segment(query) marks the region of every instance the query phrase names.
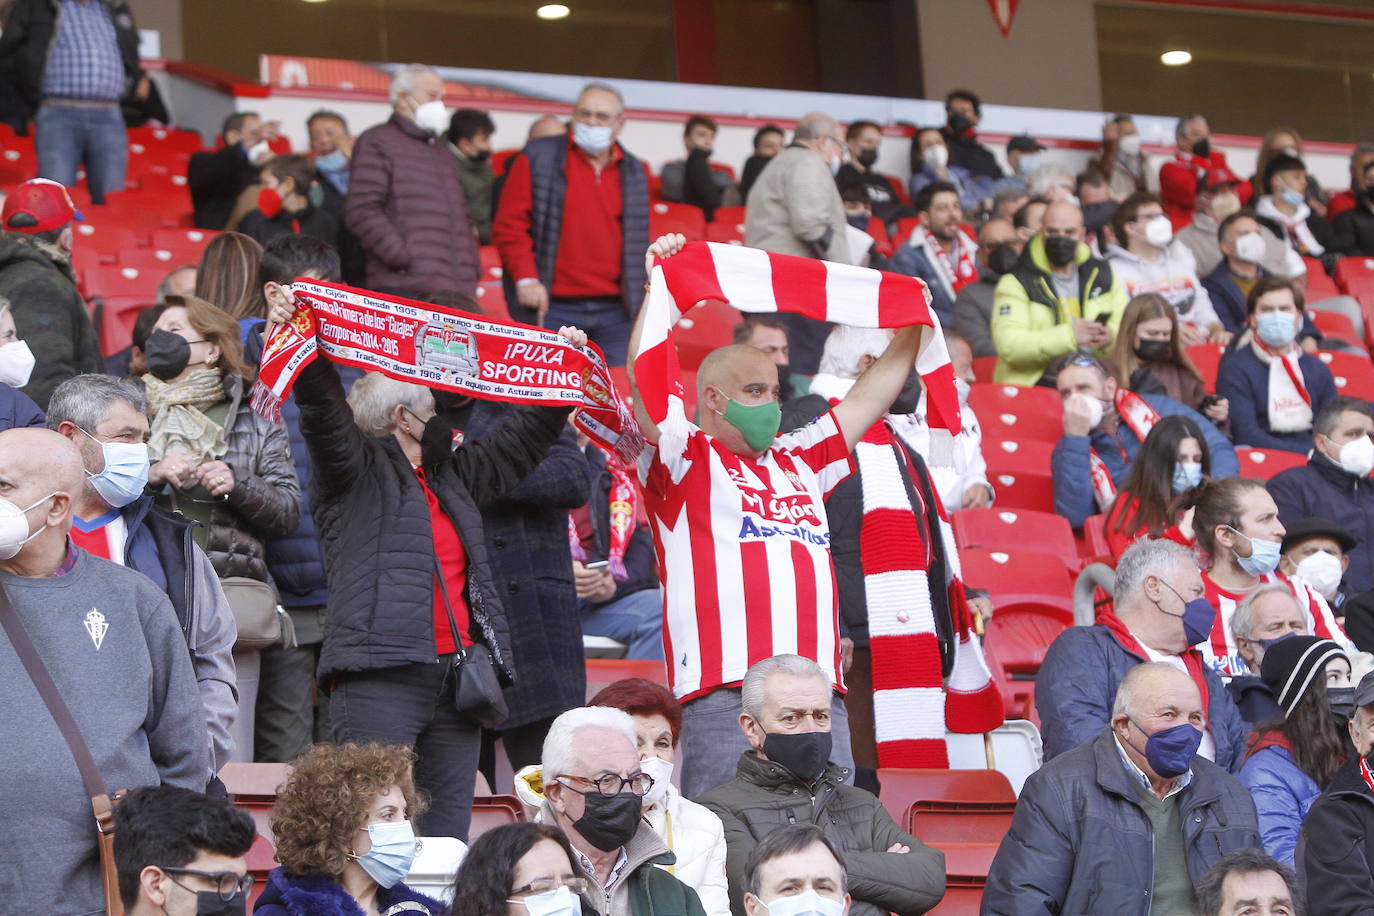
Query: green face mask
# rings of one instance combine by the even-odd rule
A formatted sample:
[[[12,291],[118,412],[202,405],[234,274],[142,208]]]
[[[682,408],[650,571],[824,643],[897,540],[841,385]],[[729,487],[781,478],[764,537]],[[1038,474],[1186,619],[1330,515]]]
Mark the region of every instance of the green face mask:
[[[778,433],[781,420],[781,408],[776,399],[757,405],[745,405],[728,398],[728,405],[722,416],[724,420],[739,429],[751,449],[760,452],[765,450],[772,444]]]

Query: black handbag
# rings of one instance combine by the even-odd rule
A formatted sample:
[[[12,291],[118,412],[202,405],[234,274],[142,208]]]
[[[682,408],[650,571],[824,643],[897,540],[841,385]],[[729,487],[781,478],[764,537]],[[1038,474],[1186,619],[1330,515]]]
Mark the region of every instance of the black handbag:
[[[454,707],[461,717],[484,728],[496,728],[508,717],[509,709],[495,669],[495,665],[490,649],[485,645],[475,642],[469,646],[463,646],[441,566],[435,556],[436,577],[440,587],[456,648],[454,657],[451,685]]]

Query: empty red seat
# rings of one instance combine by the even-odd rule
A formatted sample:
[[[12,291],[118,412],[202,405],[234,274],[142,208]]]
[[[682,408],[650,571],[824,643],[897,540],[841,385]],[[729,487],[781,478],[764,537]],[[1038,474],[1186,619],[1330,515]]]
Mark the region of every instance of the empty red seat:
[[[120,253],[118,262],[119,266],[136,268],[141,272],[145,272],[156,279],[155,283],[160,283],[165,274],[183,263],[198,264],[198,258],[180,259],[170,250],[150,247],[127,248]]]
[[[117,263],[120,252],[138,247],[141,241],[138,233],[126,226],[88,221],[74,223],[74,236],[73,247],[75,252],[87,251],[97,254],[99,261],[107,263]]]
[[[989,434],[988,427],[984,426],[984,437],[982,445],[982,452],[990,470],[996,469],[1013,473],[1018,472],[1049,475],[1051,468],[1051,457],[1056,443],[1052,440],[1005,438],[1000,437],[996,428]]]
[[[468,840],[469,844],[482,834],[495,828],[524,821],[523,806],[517,797],[509,795],[495,795],[474,797],[472,806]]]
[[[260,834],[270,840],[272,836],[269,817],[279,790],[286,782],[291,772],[291,765],[280,763],[256,763],[234,762],[225,765],[219,773],[219,777],[235,806],[249,813],[253,818]]]
[[[667,233],[682,233],[688,241],[699,241],[705,238],[706,220],[701,209],[693,205],[660,201],[650,205],[650,237],[655,238]]]
[[[1055,604],[1040,602],[1025,602],[1012,605],[999,605],[987,625],[983,639],[985,645],[994,647],[998,657],[1005,670],[1012,675],[1033,675],[1038,672],[1049,646],[1064,630],[1073,625],[1072,611]]]
[[[162,228],[151,231],[151,248],[172,252],[171,260],[178,264],[188,263],[198,264],[206,246],[221,233],[214,230],[187,228]]]
[[[1326,272],[1322,262],[1315,258],[1305,256],[1303,260],[1307,268],[1307,284],[1305,299],[1313,302],[1339,295],[1342,291]]]
[[[880,768],[877,772],[880,788],[880,801],[899,824],[904,824],[908,810],[919,804],[928,808],[944,806],[960,810],[991,806],[1016,805],[1016,796],[1006,776],[997,770],[969,769]]]
[[[1037,550],[1063,558],[1067,563],[1074,564],[1077,560],[1077,548],[1069,523],[1064,517],[1055,514],[1025,510],[1008,510],[994,508],[966,509],[953,513],[951,517],[954,534],[960,548],[975,547],[1012,552],[1024,550],[1027,545],[1034,545]]]
[[[1374,399],[1374,365],[1367,356],[1343,351],[1323,351],[1317,354],[1318,358],[1331,369],[1338,393],[1345,396],[1368,400]]]
[[[1239,476],[1267,480],[1279,473],[1290,468],[1304,466],[1309,461],[1305,455],[1287,451],[1237,446],[1236,450],[1240,468]]]
[[[161,275],[152,270],[116,265],[101,265],[87,271],[84,278],[83,288],[92,296],[143,296],[152,302],[158,284],[161,280]]]
[[[947,876],[945,893],[938,905],[927,912],[927,916],[980,916],[983,887],[983,882],[967,882],[956,876]]]
[[[1214,344],[1201,344],[1185,348],[1187,354],[1202,377],[1206,390],[1214,394],[1220,360],[1224,352],[1224,347]]]
[[[171,127],[143,126],[128,128],[127,132],[130,144],[139,143],[149,148],[178,150],[188,154],[201,150],[203,143],[199,133],[193,130]]]
[[[476,300],[485,315],[504,320],[512,320],[505,296],[503,283],[499,280],[485,280],[478,283],[476,290]]]
[[[1336,283],[1341,289],[1348,290],[1351,279],[1355,277],[1374,279],[1374,259],[1355,256],[1357,257],[1342,257],[1336,263],[1334,274]]]
[[[151,296],[104,296],[91,299],[91,304],[97,308],[100,320],[98,330],[102,355],[110,356],[131,345],[133,327],[140,312],[154,303]]]
[[[743,232],[743,226],[746,220],[746,207],[742,205],[717,207],[713,214],[713,222],[740,225],[740,231]]]
[[[1052,438],[1057,440],[1062,433],[1062,409],[1060,396],[1056,389],[1039,386],[1021,386],[979,382],[970,387],[968,403],[975,411],[985,429],[995,419],[1008,429],[1015,430],[1020,437],[1027,437],[1025,430],[1033,428],[1045,431],[1038,438],[1051,438],[1050,431],[1054,430]],[[1004,415],[1015,417],[1014,421],[1005,420]]]
[[[970,587],[988,590],[995,606],[1037,601],[1060,606],[1071,613],[1073,581],[1059,556],[1028,550],[1007,551],[968,546],[959,551],[963,579]]]
[[[1043,399],[1036,398],[1038,409],[1027,410],[1031,402],[1021,405],[1003,405],[1002,409],[985,410],[974,404],[970,395],[970,402],[982,427],[984,440],[1012,439],[1057,442],[1063,435],[1062,411],[1056,395],[1052,411],[1048,405],[1039,406]]]
[[[685,369],[695,370],[709,352],[732,342],[734,329],[742,320],[742,314],[736,309],[716,299],[702,303],[686,313],[674,328],[674,335],[680,364]]]
[[[0,184],[20,183],[36,177],[38,168],[36,155],[33,149],[32,140],[28,138],[17,138],[7,142],[0,150]]]
[[[888,233],[885,223],[877,217],[871,217],[866,230],[867,234],[874,239],[874,248],[877,252],[885,257],[891,257],[894,249],[894,244]]]
[[[156,176],[186,176],[191,153],[173,148],[165,148],[135,143],[130,143],[128,151],[127,176],[140,184]]]
[[[1023,509],[1045,512],[1054,512],[1054,489],[1052,475],[1046,470],[1032,470],[1021,467],[997,467],[989,463],[988,476],[995,489],[997,506],[1002,508]]]
[[[1107,517],[1105,513],[1091,516],[1085,521],[1083,529],[1083,556],[1087,558],[1096,558],[1110,556],[1112,551],[1107,539],[1105,527]]]
[[[998,358],[998,356],[975,357],[972,362],[972,368],[976,382],[989,384],[993,379]]]
[[[269,875],[278,865],[275,855],[275,847],[271,840],[261,832],[259,827],[259,832],[245,857],[247,873],[253,877],[253,885],[250,891],[246,906],[247,912],[252,912],[255,902],[266,889]]]
[[[502,265],[499,252],[495,245],[484,245],[479,248],[480,255],[481,275],[483,281],[501,280],[503,273]]]
[[[1333,339],[1364,349],[1364,340],[1357,334],[1354,324],[1348,316],[1342,313],[1315,309],[1306,311],[1315,326],[1323,335],[1323,348],[1329,347]]]
[[[921,224],[920,217],[908,217],[899,219],[896,230],[892,235],[894,249],[908,243],[912,233]]]
[[[741,245],[744,241],[743,224],[727,223],[716,221],[707,224],[705,230],[705,241]]]
[[[121,226],[147,238],[155,230],[177,225],[180,211],[179,205],[168,204],[158,193],[149,194],[138,189],[107,192],[104,205],[91,207],[83,213],[89,219],[104,224]],[[186,197],[186,208],[189,213],[189,196]]]
[[[664,661],[599,658],[586,658],[585,662],[588,700],[607,685],[626,678],[643,678],[667,686],[667,672]]]

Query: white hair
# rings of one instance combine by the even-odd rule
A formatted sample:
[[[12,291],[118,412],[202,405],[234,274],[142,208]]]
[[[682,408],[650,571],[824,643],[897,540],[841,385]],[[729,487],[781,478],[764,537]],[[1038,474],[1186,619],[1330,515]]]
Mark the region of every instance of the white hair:
[[[761,660],[748,669],[742,684],[741,697],[742,710],[756,720],[761,720],[765,708],[767,680],[775,673],[784,673],[801,678],[812,677],[829,684],[830,678],[815,661],[793,654],[780,654]]]
[[[1113,705],[1112,718],[1123,714],[1135,720],[1135,701],[1140,682],[1151,675],[1164,671],[1179,673],[1178,669],[1165,662],[1149,662],[1138,664],[1129,671],[1118,686]]]
[[[434,409],[433,396],[429,389],[423,386],[397,380],[376,372],[369,372],[356,382],[348,394],[347,401],[353,413],[355,423],[364,433],[374,436],[384,436],[390,434],[394,428],[392,413],[396,406],[402,406],[416,413]]]
[[[838,125],[835,119],[823,113],[813,112],[804,116],[798,121],[794,131],[793,139],[797,141],[818,139],[822,137],[835,134],[838,130]]]
[[[1058,163],[1050,162],[1039,166],[1027,177],[1028,192],[1033,197],[1046,195],[1050,189],[1062,180],[1067,180],[1072,187],[1076,182],[1076,176],[1070,169]]]
[[[1146,577],[1152,575],[1162,579],[1171,577],[1181,562],[1196,563],[1196,559],[1192,552],[1176,542],[1166,539],[1141,538],[1133,543],[1122,555],[1117,564],[1113,598],[1116,606],[1120,607],[1139,592]]]
[[[836,325],[827,336],[818,368],[818,373],[851,379],[860,375],[860,362],[864,356],[880,357],[887,348],[894,334],[890,329],[864,328],[845,325]]]
[[[542,748],[541,761],[541,770],[543,781],[547,785],[559,776],[570,774],[577,764],[577,756],[574,742],[576,734],[583,729],[594,728],[604,729],[624,735],[632,749],[636,747],[638,739],[638,730],[632,717],[624,711],[613,707],[596,706],[574,708],[566,711],[555,719],[546,735]]]
[[[389,95],[392,106],[396,105],[402,95],[413,94],[416,78],[419,74],[428,73],[439,76],[433,68],[426,65],[413,63],[405,65],[397,69],[393,75],[389,89]]]
[[[584,85],[580,91],[578,97],[579,99],[589,91],[600,91],[608,93],[612,95],[616,98],[622,113],[625,107],[624,97],[621,91],[617,88],[607,83],[599,81],[593,81]]]
[[[1230,625],[1233,634],[1236,638],[1253,639],[1254,619],[1254,604],[1265,595],[1282,594],[1296,606],[1297,602],[1288,585],[1277,583],[1263,585],[1246,595],[1237,606],[1230,619]]]

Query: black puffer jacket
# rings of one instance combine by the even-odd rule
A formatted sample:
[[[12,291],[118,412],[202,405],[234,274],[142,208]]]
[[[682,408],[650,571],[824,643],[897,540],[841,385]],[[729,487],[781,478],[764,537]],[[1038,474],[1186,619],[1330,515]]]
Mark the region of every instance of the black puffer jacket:
[[[1374,912],[1374,848],[1369,841],[1374,832],[1374,795],[1360,774],[1360,757],[1353,757],[1338,772],[1320,798],[1314,803],[1302,825],[1296,859],[1299,884],[1306,896],[1308,912],[1325,916],[1368,916]]]
[[[319,669],[319,677],[434,661],[434,546],[428,506],[412,467],[393,436],[369,437],[356,427],[335,367],[321,358],[302,372],[293,389],[312,463],[311,499],[326,561],[330,602]],[[450,452],[446,434],[423,457],[428,483],[459,534],[468,562],[466,597],[474,625],[473,636],[489,647],[499,668],[513,681],[511,638],[504,610],[493,583],[478,506],[507,495],[537,465],[564,428],[567,408],[524,407],[516,410],[508,422],[488,436]]]
[[[245,381],[237,375],[226,375],[224,385],[230,402],[227,417],[233,418],[226,428],[227,450],[222,459],[234,473],[235,485],[227,500],[212,504],[205,548],[219,578],[246,577],[265,582],[272,582],[266,561],[265,539],[284,537],[294,531],[302,513],[302,496],[291,456],[288,436],[283,424],[270,422],[254,412],[244,392]],[[176,501],[169,489],[159,502],[175,508]]]

